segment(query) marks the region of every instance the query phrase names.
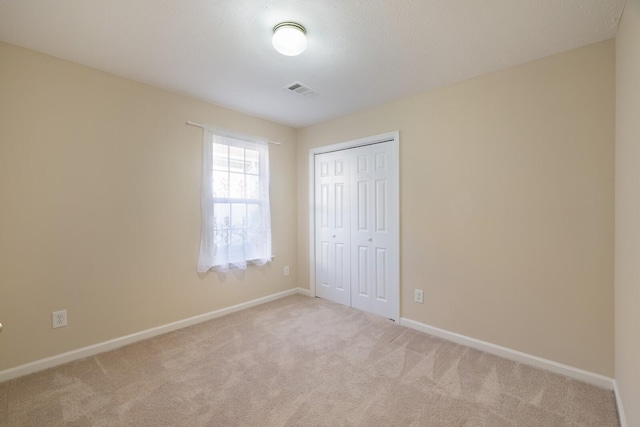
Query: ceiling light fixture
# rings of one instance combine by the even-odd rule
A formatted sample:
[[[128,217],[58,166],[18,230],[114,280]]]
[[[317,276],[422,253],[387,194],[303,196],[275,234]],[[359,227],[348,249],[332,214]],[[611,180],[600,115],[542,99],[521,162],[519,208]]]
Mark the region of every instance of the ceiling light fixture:
[[[307,48],[306,30],[302,25],[291,22],[284,22],[277,25],[273,28],[273,34],[272,43],[275,49],[282,54],[288,56],[296,56],[303,52]]]

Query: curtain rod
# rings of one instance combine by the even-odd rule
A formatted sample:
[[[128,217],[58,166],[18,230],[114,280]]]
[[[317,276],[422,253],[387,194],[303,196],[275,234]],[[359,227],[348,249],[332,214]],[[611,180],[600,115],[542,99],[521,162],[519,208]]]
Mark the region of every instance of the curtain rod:
[[[210,126],[190,121],[187,121],[186,124],[189,125],[202,128],[205,129],[207,129],[216,130]],[[273,141],[268,140],[267,142],[270,144],[276,145],[280,145],[282,144],[281,142]]]

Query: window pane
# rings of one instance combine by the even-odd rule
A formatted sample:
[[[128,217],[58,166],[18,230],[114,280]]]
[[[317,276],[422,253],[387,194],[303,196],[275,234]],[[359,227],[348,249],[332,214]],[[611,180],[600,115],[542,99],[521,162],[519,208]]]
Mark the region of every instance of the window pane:
[[[215,197],[229,197],[229,188],[228,173],[226,172],[218,171],[214,170],[212,175],[213,195]]]
[[[258,248],[257,242],[260,237],[257,232],[248,230],[245,246],[245,252],[248,260],[256,259],[260,258],[260,252]]]
[[[246,149],[246,172],[253,174],[259,174],[259,155],[258,151]]]
[[[229,154],[230,160],[229,164],[231,172],[237,172],[244,173],[245,169],[244,164],[245,159],[244,158],[244,150],[245,149],[231,146],[229,148]]]
[[[222,170],[224,171],[228,170],[228,145],[213,143],[213,170]]]
[[[254,175],[246,175],[246,181],[247,193],[246,197],[251,199],[255,199],[259,198],[259,177]]]
[[[230,204],[216,203],[214,206],[214,235],[216,252],[225,250],[224,249],[228,246],[230,234]]]
[[[245,242],[246,240],[244,233],[244,230],[232,230],[230,237],[229,253],[228,254],[230,263],[237,263],[246,260]]]
[[[231,224],[230,209],[230,204],[222,203],[214,203],[214,225],[215,229],[226,229],[230,228]]]
[[[245,175],[237,173],[230,173],[230,180],[229,197],[234,198],[245,198],[245,189],[246,185],[245,180]]]
[[[254,228],[258,226],[260,222],[260,206],[257,204],[247,204],[247,211],[248,227]]]
[[[245,204],[231,204],[231,227],[235,229],[241,229],[246,227],[247,223],[247,210]]]

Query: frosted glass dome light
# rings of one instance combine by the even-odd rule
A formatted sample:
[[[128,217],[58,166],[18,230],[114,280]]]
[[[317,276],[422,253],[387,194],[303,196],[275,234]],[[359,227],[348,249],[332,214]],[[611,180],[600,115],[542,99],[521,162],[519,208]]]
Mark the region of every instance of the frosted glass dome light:
[[[291,22],[285,22],[279,24],[274,27],[273,32],[272,44],[277,51],[286,56],[296,56],[303,52],[307,46],[306,31],[304,27],[299,24]]]

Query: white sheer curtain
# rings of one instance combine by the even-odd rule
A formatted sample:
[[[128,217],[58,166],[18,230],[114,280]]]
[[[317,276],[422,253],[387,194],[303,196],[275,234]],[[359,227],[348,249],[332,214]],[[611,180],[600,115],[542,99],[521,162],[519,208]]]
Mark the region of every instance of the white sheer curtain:
[[[205,272],[212,269],[224,272],[231,268],[246,269],[248,263],[262,265],[270,261],[272,256],[271,241],[271,228],[269,194],[269,154],[267,141],[228,132],[204,128],[203,147],[202,206],[202,222],[200,251],[197,267],[197,272]]]

